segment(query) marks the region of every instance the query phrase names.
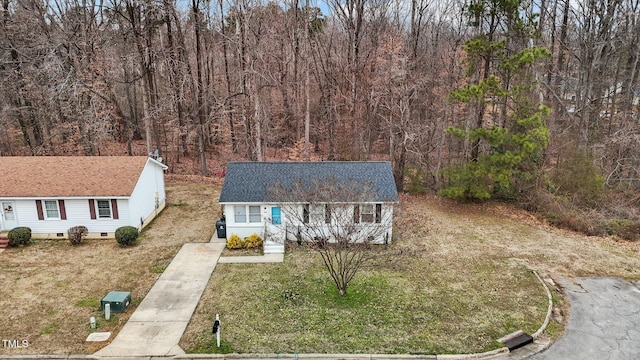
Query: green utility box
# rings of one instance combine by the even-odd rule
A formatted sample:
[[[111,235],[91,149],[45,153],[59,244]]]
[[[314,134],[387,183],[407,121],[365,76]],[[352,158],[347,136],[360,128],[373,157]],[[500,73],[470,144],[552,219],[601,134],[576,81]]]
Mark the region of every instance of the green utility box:
[[[125,312],[127,308],[131,302],[131,297],[130,292],[117,291],[113,291],[102,298],[101,303],[101,308],[104,312],[105,304],[110,304],[110,311],[116,313],[120,313]]]

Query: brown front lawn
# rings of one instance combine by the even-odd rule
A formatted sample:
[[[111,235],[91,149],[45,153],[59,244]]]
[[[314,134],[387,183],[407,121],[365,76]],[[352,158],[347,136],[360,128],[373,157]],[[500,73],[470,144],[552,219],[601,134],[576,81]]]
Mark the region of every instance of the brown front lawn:
[[[219,214],[217,203],[220,185],[170,181],[167,185],[167,207],[143,233],[136,246],[128,248],[120,247],[114,239],[104,240],[84,240],[80,246],[71,246],[68,240],[39,240],[28,246],[9,248],[0,256],[0,339],[27,341],[28,347],[19,349],[0,346],[0,354],[78,354],[93,353],[106,343],[85,343],[85,339],[90,332],[89,317],[96,316],[99,331],[112,331],[115,335],[126,321],[180,248],[186,242],[208,242],[215,231],[215,222]],[[115,314],[107,323],[99,310],[101,297],[114,290],[131,292],[133,303],[125,314]]]

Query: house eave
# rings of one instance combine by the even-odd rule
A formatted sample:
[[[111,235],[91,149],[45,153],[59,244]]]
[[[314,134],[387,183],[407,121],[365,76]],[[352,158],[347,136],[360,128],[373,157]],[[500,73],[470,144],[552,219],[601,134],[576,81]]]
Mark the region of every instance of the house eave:
[[[276,204],[284,204],[299,205],[311,203],[307,201],[285,202],[271,201],[253,202],[233,201],[226,201],[224,202],[219,202],[220,205],[253,205]],[[396,204],[400,202],[398,200],[390,201],[385,201],[371,200],[369,201],[364,201],[352,202],[346,201],[314,202],[312,203],[331,204],[342,204],[346,205],[355,204]]]
[[[150,157],[149,156],[147,162],[150,162],[155,164],[161,167],[164,171],[168,170],[168,166]]]

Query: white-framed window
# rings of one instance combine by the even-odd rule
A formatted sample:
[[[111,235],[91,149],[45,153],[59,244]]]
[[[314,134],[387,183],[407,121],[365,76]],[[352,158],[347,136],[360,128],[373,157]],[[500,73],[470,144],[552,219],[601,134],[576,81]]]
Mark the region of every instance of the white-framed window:
[[[381,223],[382,211],[382,204],[361,204],[357,205],[354,205],[354,219],[353,219],[355,223]]]
[[[310,221],[315,224],[317,224],[325,222],[325,209],[324,205],[319,205],[315,204],[310,206]]]
[[[326,206],[317,204],[303,204],[303,223],[307,224],[311,223],[312,224],[317,224],[321,223],[326,222],[327,217],[326,216]]]
[[[105,219],[111,218],[112,216],[111,203],[109,200],[97,200],[96,203],[98,218]]]
[[[360,218],[361,222],[366,223],[373,223],[374,221],[374,205],[372,204],[362,204],[360,208]]]
[[[246,206],[243,206],[237,205],[235,206],[234,207],[234,222],[237,223],[245,223],[247,222],[246,211]]]
[[[261,218],[260,207],[258,206],[250,206],[248,207],[249,211],[249,223],[257,223],[261,222]]]
[[[234,223],[261,223],[261,217],[260,206],[256,206],[234,205]]]
[[[54,200],[44,200],[45,212],[44,210],[45,219],[50,220],[60,220],[60,212],[58,204],[58,201]]]

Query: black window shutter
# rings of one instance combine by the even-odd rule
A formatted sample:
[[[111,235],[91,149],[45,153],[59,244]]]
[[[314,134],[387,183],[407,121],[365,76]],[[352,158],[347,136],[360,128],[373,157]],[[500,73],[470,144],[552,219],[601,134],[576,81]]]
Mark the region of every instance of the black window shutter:
[[[303,223],[308,224],[309,222],[309,216],[310,212],[309,207],[311,205],[307,204],[304,204],[303,207]]]
[[[331,222],[331,208],[330,204],[325,204],[325,222],[326,224],[330,224]]]
[[[375,204],[375,223],[381,223],[382,208],[382,204]]]
[[[360,221],[360,212],[359,205],[354,205],[354,217],[353,219],[354,223],[359,223]]]

